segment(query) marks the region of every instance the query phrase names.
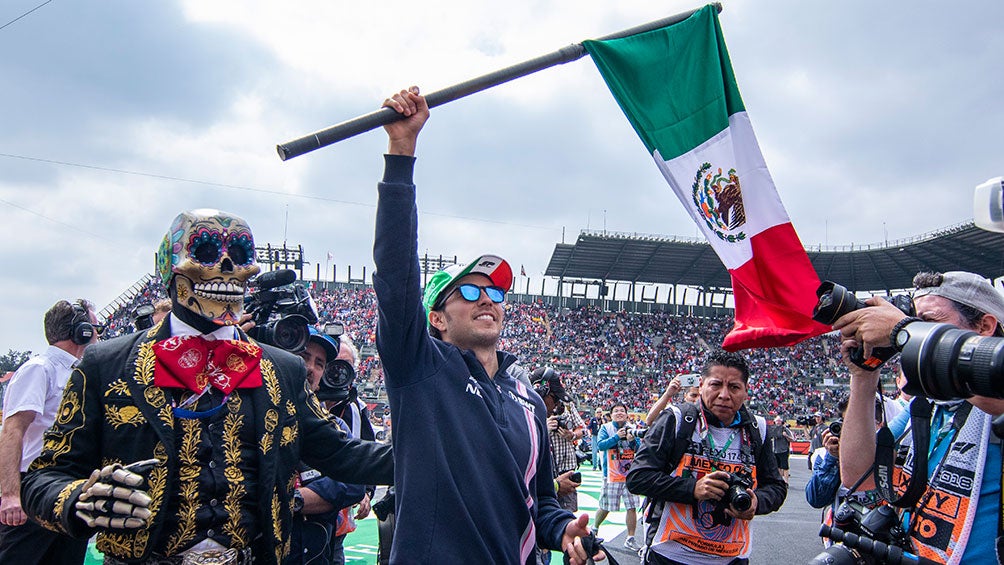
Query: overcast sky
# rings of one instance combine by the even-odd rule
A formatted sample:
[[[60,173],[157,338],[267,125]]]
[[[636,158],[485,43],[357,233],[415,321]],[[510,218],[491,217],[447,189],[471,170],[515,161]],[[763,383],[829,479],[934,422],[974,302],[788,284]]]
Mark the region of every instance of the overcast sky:
[[[375,109],[388,94],[415,83],[426,93],[579,42],[697,7],[696,3],[662,0],[549,2],[425,1],[345,2],[55,0],[0,30],[0,210],[0,313],[0,349],[43,349],[42,314],[56,299],[83,296],[103,307],[153,268],[154,251],[173,217],[181,210],[212,206],[247,218],[259,244],[302,244],[312,267],[331,251],[344,279],[346,266],[370,271],[376,182],[381,174],[385,135],[378,130],[284,163],[276,156],[274,145]],[[720,16],[741,92],[780,195],[804,244],[849,245],[907,238],[972,219],[972,187],[1003,172],[1004,90],[1003,2],[830,2],[730,0]],[[696,231],[587,57],[434,109],[419,144],[420,250],[469,258],[481,252],[496,252],[538,280],[561,237],[571,244],[582,228],[695,237]],[[0,26],[41,4],[42,0],[6,0],[0,8]]]

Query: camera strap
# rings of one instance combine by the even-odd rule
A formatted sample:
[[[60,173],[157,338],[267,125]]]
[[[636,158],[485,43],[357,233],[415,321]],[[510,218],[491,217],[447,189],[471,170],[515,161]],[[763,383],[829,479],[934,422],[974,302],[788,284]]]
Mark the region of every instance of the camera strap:
[[[1000,476],[1001,488],[1000,495],[1001,499],[997,507],[997,538],[995,548],[997,551],[997,561],[998,565],[1004,564],[1004,438],[997,437],[1000,442],[1001,456],[1001,478]],[[998,420],[1004,422],[1004,415],[998,415],[994,420],[994,434],[997,435],[996,431]]]
[[[910,405],[910,411],[914,454],[913,469],[906,489],[902,497],[895,496],[892,480],[892,473],[895,463],[895,439],[887,424],[884,424],[876,434],[876,449],[874,471],[874,481],[883,498],[891,505],[902,508],[912,507],[918,502],[926,489],[928,480],[928,463],[930,435],[930,421],[933,408],[933,404],[925,398],[916,397]]]

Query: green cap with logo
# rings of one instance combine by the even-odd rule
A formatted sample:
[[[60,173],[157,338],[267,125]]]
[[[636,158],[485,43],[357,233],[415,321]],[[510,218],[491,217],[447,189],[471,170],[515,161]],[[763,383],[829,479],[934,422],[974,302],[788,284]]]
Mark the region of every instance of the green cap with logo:
[[[433,309],[442,294],[456,281],[469,274],[482,274],[490,278],[493,284],[507,291],[512,287],[513,275],[510,265],[503,258],[493,255],[483,255],[470,262],[465,266],[452,265],[435,273],[429,280],[424,290],[423,301],[428,322],[428,315]]]

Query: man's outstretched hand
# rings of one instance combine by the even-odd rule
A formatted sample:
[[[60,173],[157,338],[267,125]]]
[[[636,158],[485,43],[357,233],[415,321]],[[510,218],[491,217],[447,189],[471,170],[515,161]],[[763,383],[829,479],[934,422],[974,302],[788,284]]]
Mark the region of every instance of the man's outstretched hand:
[[[562,540],[562,549],[568,558],[568,562],[573,565],[585,565],[590,557],[587,553],[586,549],[583,545],[583,538],[589,536],[590,532],[589,525],[589,514],[581,514],[578,518],[571,520],[567,525]],[[597,552],[590,558],[594,561],[600,561],[605,559],[605,555],[601,552]]]

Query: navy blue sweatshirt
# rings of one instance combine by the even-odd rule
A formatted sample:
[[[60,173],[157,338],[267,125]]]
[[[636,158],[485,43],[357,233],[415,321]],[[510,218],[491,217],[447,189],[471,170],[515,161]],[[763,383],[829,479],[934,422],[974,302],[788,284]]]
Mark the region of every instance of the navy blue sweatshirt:
[[[516,357],[498,351],[499,371],[489,376],[473,353],[429,336],[422,299],[417,242],[417,212],[412,174],[415,158],[390,155],[385,157],[385,176],[379,187],[374,254],[374,283],[379,309],[377,340],[392,413],[397,521],[391,557],[392,563],[535,563],[534,546],[560,548],[562,533],[573,515],[559,508],[553,488],[544,403],[537,394],[509,373]]]

